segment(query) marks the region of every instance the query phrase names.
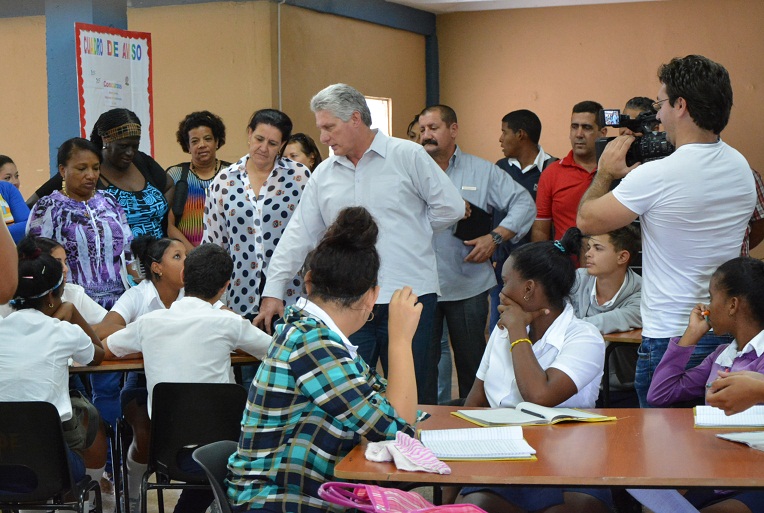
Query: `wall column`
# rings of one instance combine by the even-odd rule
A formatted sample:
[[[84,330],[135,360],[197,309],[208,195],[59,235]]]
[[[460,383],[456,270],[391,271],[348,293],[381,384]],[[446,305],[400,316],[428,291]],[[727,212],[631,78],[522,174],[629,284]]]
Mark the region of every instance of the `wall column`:
[[[127,0],[45,0],[48,114],[50,170],[52,176],[58,172],[56,162],[57,149],[63,141],[79,135],[79,116],[76,61],[76,47],[74,26],[76,22],[88,23],[122,29],[127,29]]]

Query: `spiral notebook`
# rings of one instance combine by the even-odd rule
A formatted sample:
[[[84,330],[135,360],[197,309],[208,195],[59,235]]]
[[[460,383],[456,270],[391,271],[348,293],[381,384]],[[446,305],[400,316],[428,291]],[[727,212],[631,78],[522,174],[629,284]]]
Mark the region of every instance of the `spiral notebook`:
[[[695,407],[695,427],[716,427],[723,428],[746,427],[764,427],[764,405],[756,405],[740,413],[727,416],[722,409],[710,406],[705,405]]]
[[[505,427],[432,430],[421,430],[419,434],[420,440],[424,446],[432,450],[439,459],[449,461],[524,460],[535,460],[535,451],[523,437],[522,427],[516,426],[506,426]]]

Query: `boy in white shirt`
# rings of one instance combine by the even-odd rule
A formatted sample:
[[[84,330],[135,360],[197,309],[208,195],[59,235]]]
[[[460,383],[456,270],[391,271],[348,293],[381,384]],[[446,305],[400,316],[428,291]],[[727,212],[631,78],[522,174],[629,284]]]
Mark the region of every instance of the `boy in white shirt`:
[[[234,383],[230,362],[231,352],[241,350],[258,358],[264,358],[272,338],[237,314],[214,306],[226,289],[233,269],[233,262],[226,251],[214,244],[204,244],[194,249],[186,258],[183,273],[185,296],[167,308],[145,314],[122,330],[113,334],[104,342],[107,358],[118,358],[143,353],[148,393],[148,414],[151,415],[151,396],[154,385],[161,382]],[[203,513],[213,498],[207,490],[184,490],[175,509],[175,513]],[[146,462],[135,461],[132,445],[128,457],[130,497],[138,497],[141,478],[146,469]],[[147,439],[136,443],[148,444]]]

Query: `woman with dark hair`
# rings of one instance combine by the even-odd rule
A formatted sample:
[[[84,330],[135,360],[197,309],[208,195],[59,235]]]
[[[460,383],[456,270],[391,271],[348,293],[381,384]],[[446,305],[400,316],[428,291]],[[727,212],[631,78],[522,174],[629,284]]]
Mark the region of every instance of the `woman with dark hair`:
[[[712,385],[719,376],[731,372],[764,374],[764,294],[764,262],[750,257],[739,257],[722,264],[713,274],[709,284],[710,304],[697,304],[691,312],[687,328],[682,337],[671,338],[667,349],[656,369],[647,394],[647,401],[654,407],[669,407],[678,402],[701,399],[705,396],[707,401],[718,391]],[[702,511],[755,512],[764,512],[764,493],[759,491],[710,490],[689,491],[685,496],[694,506]],[[729,344],[722,344],[698,365],[690,368],[686,367],[699,340],[711,329],[718,335],[730,334],[734,340]]]
[[[57,159],[63,189],[40,199],[33,208],[27,226],[28,235],[52,238],[65,249],[72,282],[82,286],[88,295],[108,311],[126,289],[126,257],[132,237],[132,231],[122,208],[111,195],[100,192],[96,187],[100,174],[102,156],[99,148],[86,139],[74,138],[64,142],[59,149]]]
[[[8,156],[4,155],[0,155],[0,181],[5,181],[9,182],[18,189],[20,188],[19,172],[13,160]]]
[[[122,207],[135,237],[146,234],[160,238],[168,234],[174,237],[179,233],[176,228],[167,224],[168,203],[171,202],[174,189],[173,183],[158,163],[152,157],[138,150],[142,130],[140,121],[136,114],[125,108],[116,108],[103,113],[94,124],[90,139],[96,146],[102,156],[100,174],[96,183],[97,188],[111,193]],[[29,202],[35,202],[37,197],[42,198],[61,188],[61,177],[54,177],[35,192]]]
[[[419,115],[415,115],[413,119],[409,124],[407,128],[407,135],[408,139],[419,144],[421,136],[420,129],[419,119]]]
[[[341,211],[316,248],[306,259],[305,289],[308,297],[285,309],[284,322],[277,324],[273,341],[250,388],[238,449],[229,460],[229,497],[237,511],[328,511],[334,508],[318,497],[318,486],[333,478],[334,465],[364,436],[371,441],[394,440],[398,430],[413,436],[417,398],[411,345],[422,308],[409,286],[394,292],[390,304],[389,322],[390,360],[388,384],[375,373],[358,354],[347,338],[367,322],[379,293],[378,276],[380,261],[376,248],[378,228],[368,211],[362,207],[351,207]]]
[[[75,479],[82,479],[86,473],[96,481],[101,477],[106,460],[106,436],[95,409],[82,397],[71,400],[68,385],[68,358],[83,365],[98,365],[104,354],[100,341],[88,324],[72,304],[61,301],[65,285],[62,265],[50,255],[44,252],[28,237],[19,242],[18,287],[11,304],[15,311],[0,321],[0,401],[43,401],[55,405],[60,415],[68,448],[68,454]],[[100,426],[88,433],[87,425]]]
[[[281,157],[284,148],[291,134],[292,122],[285,113],[272,109],[262,109],[254,113],[247,127],[249,152],[236,163],[219,173],[210,186],[204,216],[205,228],[203,242],[216,243],[228,251],[234,262],[234,272],[227,293],[227,304],[234,311],[251,320],[258,314],[268,262],[287,224],[299,201],[310,172],[306,167]],[[287,292],[288,304],[295,302],[301,286],[300,278],[296,276]]]
[[[580,253],[581,232],[571,227],[560,240],[531,243],[514,250],[502,268],[504,286],[501,292],[500,318],[490,337],[473,386],[464,406],[513,407],[524,400],[545,406],[589,408],[594,407],[603,373],[605,346],[602,336],[594,326],[577,318],[568,298],[576,279],[576,269],[572,259]],[[475,504],[489,512],[544,511],[564,503],[571,511],[591,512],[608,511],[611,501],[609,490],[581,488],[521,488],[464,487],[459,501]]]
[[[227,168],[231,164],[217,159],[217,150],[225,144],[226,136],[224,123],[220,117],[208,111],[201,111],[188,114],[180,123],[176,134],[177,140],[184,152],[190,154],[191,160],[168,168],[167,172],[176,185],[168,220],[169,224],[177,226],[180,233],[179,239],[189,251],[200,244],[204,229],[204,210],[208,187],[221,168]]]
[[[295,162],[300,163],[308,167],[312,173],[322,161],[320,152],[314,140],[306,134],[302,133],[296,133],[291,136],[284,151],[284,156]]]
[[[103,113],[95,123],[90,138],[95,145],[102,148],[103,160],[100,179],[101,186],[113,195],[122,206],[135,237],[142,235],[150,235],[160,238],[168,234],[175,236],[174,227],[169,227],[167,217],[174,189],[173,182],[154,159],[139,150],[141,131],[140,119],[131,111],[119,107]]]

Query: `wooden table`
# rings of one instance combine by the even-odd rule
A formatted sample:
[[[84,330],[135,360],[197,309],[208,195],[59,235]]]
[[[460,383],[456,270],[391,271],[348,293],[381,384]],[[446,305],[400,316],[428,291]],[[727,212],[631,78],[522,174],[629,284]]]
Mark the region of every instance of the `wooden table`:
[[[602,387],[603,396],[602,397],[602,403],[605,408],[610,407],[610,357],[612,353],[617,347],[637,344],[641,344],[642,338],[642,329],[636,329],[631,331],[614,333],[603,335],[603,337],[606,342],[606,348],[604,364]]]
[[[109,372],[143,371],[144,367],[143,358],[129,359],[103,360],[98,366],[75,366],[69,367],[69,374],[75,374],[102,373]],[[231,365],[243,365],[256,363],[260,360],[252,356],[236,354],[231,356]]]
[[[450,475],[400,471],[391,463],[376,463],[367,461],[364,456],[365,442],[353,449],[335,468],[336,478],[346,480],[434,484],[545,485],[652,488],[709,487],[722,488],[764,488],[764,452],[716,438],[715,433],[735,431],[718,429],[694,429],[692,409],[599,409],[592,411],[617,417],[618,421],[598,423],[565,423],[552,426],[537,426],[523,427],[525,438],[537,452],[538,461],[447,462],[453,471]],[[433,416],[419,426],[424,429],[468,428],[475,425],[448,414],[458,407],[440,406],[423,406]]]

